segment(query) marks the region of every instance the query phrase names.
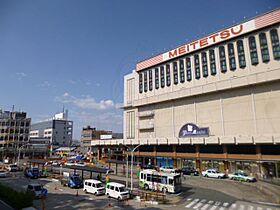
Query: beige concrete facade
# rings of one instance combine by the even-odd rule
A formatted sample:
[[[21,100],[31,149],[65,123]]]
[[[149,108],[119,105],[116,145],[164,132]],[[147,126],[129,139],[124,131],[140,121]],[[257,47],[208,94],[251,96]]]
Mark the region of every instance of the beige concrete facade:
[[[124,85],[124,142],[130,139],[131,143],[156,144],[171,144],[179,142],[185,144],[243,144],[272,143],[276,144],[280,143],[280,60],[274,59],[273,55],[270,31],[275,28],[280,36],[279,24],[265,28],[265,29],[238,37],[218,45],[171,61],[139,72],[134,71],[130,74],[125,76]],[[216,67],[216,75],[210,74],[206,77],[201,76],[201,79],[195,79],[193,61],[193,54],[200,55],[202,51],[208,53],[210,49],[215,49]],[[181,83],[174,84],[172,63],[181,59],[185,61],[186,57],[190,58],[192,62],[192,80]],[[210,133],[210,137],[196,138],[189,138],[179,139],[178,135],[181,127],[187,123],[193,123],[201,127],[209,127]],[[166,73],[166,64],[170,64],[171,85],[163,87],[155,88],[155,76],[154,69],[163,66]],[[148,87],[146,92],[139,93],[139,74],[152,69],[153,82],[153,87],[151,92]],[[254,36],[257,44],[258,65],[251,65],[250,51],[248,41],[249,36]],[[262,55],[259,37],[259,33],[265,33],[268,47],[270,60],[267,62],[262,62]],[[243,40],[245,55],[246,67],[239,69],[236,42],[239,40]],[[229,43],[233,43],[235,52],[236,69],[232,72],[229,68],[228,50],[227,49]],[[225,73],[221,73],[218,48],[224,45],[226,54],[227,70]],[[132,136],[126,135],[131,128],[136,135]],[[127,113],[136,113],[133,119],[127,117]],[[210,62],[208,58],[208,72],[209,70]],[[202,63],[200,63],[200,69],[202,72]]]

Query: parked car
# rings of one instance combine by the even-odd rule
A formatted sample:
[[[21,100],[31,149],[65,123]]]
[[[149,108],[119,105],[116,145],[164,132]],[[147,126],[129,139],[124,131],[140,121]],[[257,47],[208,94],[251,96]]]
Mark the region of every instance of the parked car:
[[[7,171],[1,170],[0,171],[0,177],[3,178],[7,177]]]
[[[36,198],[41,198],[47,196],[48,191],[46,190],[48,189],[42,188],[44,187],[40,184],[34,183],[33,184],[29,184],[27,187],[27,192],[29,192],[33,193]]]
[[[11,164],[7,167],[8,171],[13,172],[19,171],[18,170],[18,166],[15,164]]]
[[[156,166],[152,165],[144,165],[139,167],[141,167],[141,169],[156,169]]]
[[[30,178],[32,178],[37,179],[39,176],[39,168],[26,168],[24,171],[24,173],[25,177]]]
[[[85,166],[85,163],[84,162],[78,162],[73,165],[78,166],[83,166],[81,167]]]
[[[180,173],[180,170],[172,167],[170,166],[162,166],[161,168],[160,166],[160,171],[168,173]]]
[[[105,194],[105,188],[102,184],[101,181],[96,180],[92,179],[86,179],[88,180],[84,180],[83,191],[87,193],[91,193],[95,195],[98,195]]]
[[[231,174],[228,174],[228,177],[233,180],[241,181],[250,182],[255,182],[257,181],[255,177],[249,176],[245,173],[242,171],[238,171]]]
[[[207,170],[202,172],[202,174],[204,177],[217,178],[221,179],[222,178],[226,178],[226,174],[224,173],[222,173],[218,171],[215,169],[209,169]]]
[[[106,189],[106,194],[108,197],[112,197],[117,199],[120,200],[124,200],[129,198],[129,192],[125,187],[123,184],[118,183],[114,182],[111,182],[107,184]]]
[[[61,185],[70,187],[71,188],[82,188],[83,186],[82,178],[81,178],[79,174],[71,174],[68,172],[63,172],[63,176],[60,180]]]
[[[54,160],[53,162],[52,160],[52,166],[60,166],[60,162],[58,160]]]
[[[69,161],[65,163],[65,166],[71,166],[75,165],[75,162],[73,161]]]
[[[198,172],[195,168],[189,167],[184,167],[181,169],[181,173],[184,175],[188,175],[199,176],[199,170]]]

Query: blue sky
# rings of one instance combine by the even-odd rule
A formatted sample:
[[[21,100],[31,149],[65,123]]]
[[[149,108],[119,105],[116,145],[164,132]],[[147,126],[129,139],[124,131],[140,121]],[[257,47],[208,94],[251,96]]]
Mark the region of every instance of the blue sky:
[[[82,0],[50,0],[46,1],[36,0],[0,0],[0,82],[2,89],[0,108],[10,111],[14,104],[16,110],[26,111],[33,122],[50,118],[64,107],[69,109],[69,118],[74,121],[74,135],[75,139],[80,139],[80,131],[83,126],[90,125],[102,129],[112,130],[116,132],[122,132],[122,111],[119,107],[123,101],[123,76],[134,69],[137,61],[173,48],[191,40],[254,16],[280,6],[280,0],[239,0],[233,1],[213,0],[209,1],[197,0],[192,1],[176,0],[171,1],[163,0],[144,0],[140,1],[128,0]]]

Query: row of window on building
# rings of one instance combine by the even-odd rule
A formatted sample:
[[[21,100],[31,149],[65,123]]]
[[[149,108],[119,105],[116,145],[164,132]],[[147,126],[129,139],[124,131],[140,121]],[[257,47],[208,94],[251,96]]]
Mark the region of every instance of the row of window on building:
[[[205,78],[209,76],[209,72],[213,77],[217,74],[216,57],[214,49],[210,49],[210,50],[202,52],[199,54],[180,59],[177,61],[172,62],[173,72],[173,82],[176,86],[179,82],[183,83],[186,81],[190,82],[192,79],[192,71],[191,62],[194,62],[194,75],[196,80],[199,80],[201,77],[201,66],[202,68],[202,76]],[[139,92],[141,93],[145,92],[153,90],[153,71],[154,75],[155,89],[163,88],[171,85],[171,63],[170,63],[139,73]],[[228,57],[229,69],[234,72],[237,68],[237,63],[236,59],[238,60],[239,66],[241,69],[246,67],[246,61],[243,40],[242,38],[235,43],[227,43],[227,57],[226,56],[226,52],[224,44],[218,47],[218,51],[220,70],[222,73],[226,73],[228,69],[226,59]],[[266,33],[263,32],[258,34],[259,38],[259,43],[261,54],[261,59],[263,63],[268,63],[270,60],[269,48]],[[277,29],[273,29],[269,31],[274,61],[280,59],[280,49],[279,38],[278,34]],[[249,51],[251,61],[251,65],[255,66],[259,64],[259,60],[258,56],[256,39],[253,35],[248,37]],[[235,55],[235,44],[237,48],[237,58]],[[208,68],[208,59],[209,59],[210,68],[210,73]],[[199,65],[201,61],[202,65]]]

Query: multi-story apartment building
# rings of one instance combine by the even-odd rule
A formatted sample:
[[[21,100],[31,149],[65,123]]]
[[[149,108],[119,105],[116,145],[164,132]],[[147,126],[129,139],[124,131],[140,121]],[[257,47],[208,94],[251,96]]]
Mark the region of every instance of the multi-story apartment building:
[[[68,120],[68,116],[67,111],[55,115],[54,118],[41,122],[35,123],[31,125],[30,135],[30,139],[34,139],[38,138],[45,139],[43,138],[50,139],[50,143],[53,147],[54,145],[59,146],[70,146],[72,141],[73,133],[73,121]]]
[[[82,147],[87,148],[87,150],[89,150],[91,146],[91,141],[94,140],[105,139],[103,138],[109,139],[107,138],[112,139],[112,131],[98,130],[96,128],[89,126],[82,128],[81,135],[81,143]]]
[[[3,153],[7,154],[8,153],[15,153],[23,146],[28,143],[29,137],[29,132],[30,128],[31,118],[27,118],[27,114],[24,112],[8,111],[4,111],[0,110],[0,147]]]
[[[179,167],[190,165],[201,170],[211,167],[232,171],[241,169],[259,176],[280,176],[280,45],[279,41],[280,31],[280,10],[278,9],[221,30],[140,62],[136,64],[136,69],[124,77],[124,139],[107,142],[99,141],[91,143],[100,147],[113,146],[120,144],[131,145],[141,145],[135,153],[136,159],[146,165],[149,161],[159,165],[172,165]]]

